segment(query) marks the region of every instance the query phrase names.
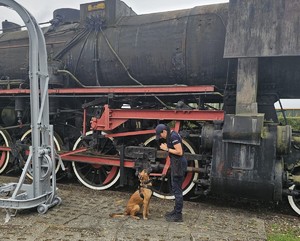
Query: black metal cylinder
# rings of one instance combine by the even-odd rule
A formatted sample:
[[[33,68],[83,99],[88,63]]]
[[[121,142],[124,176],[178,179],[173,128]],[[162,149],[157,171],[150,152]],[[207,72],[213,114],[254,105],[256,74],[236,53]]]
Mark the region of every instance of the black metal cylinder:
[[[127,70],[133,77],[144,85],[162,85],[177,84],[196,85],[207,84],[224,85],[224,78],[227,72],[227,60],[223,58],[223,50],[225,38],[226,27],[224,22],[227,16],[227,10],[226,5],[221,4],[209,6],[197,7],[192,9],[127,17],[122,18],[116,26],[106,28],[103,32],[90,32],[64,56],[64,62],[69,63],[68,67],[85,85],[100,86],[133,85],[138,84],[128,75]]]
[[[24,111],[25,105],[25,98],[20,97],[16,97],[15,100],[15,111]]]
[[[58,9],[53,12],[53,20],[55,20],[59,22],[59,24],[73,23],[81,21],[80,20],[80,11],[76,9],[66,8],[60,8],[62,9]]]

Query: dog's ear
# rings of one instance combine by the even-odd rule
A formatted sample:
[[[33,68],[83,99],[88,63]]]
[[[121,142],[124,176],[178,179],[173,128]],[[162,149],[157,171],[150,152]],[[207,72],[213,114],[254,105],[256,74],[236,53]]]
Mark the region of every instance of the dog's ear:
[[[148,175],[152,172],[152,168],[150,167],[148,167],[145,171]]]
[[[139,173],[137,175],[140,179],[140,177],[144,176],[145,172],[144,169],[137,172]]]
[[[135,175],[138,176],[139,176],[139,174],[144,170],[140,167],[137,167],[136,170]]]

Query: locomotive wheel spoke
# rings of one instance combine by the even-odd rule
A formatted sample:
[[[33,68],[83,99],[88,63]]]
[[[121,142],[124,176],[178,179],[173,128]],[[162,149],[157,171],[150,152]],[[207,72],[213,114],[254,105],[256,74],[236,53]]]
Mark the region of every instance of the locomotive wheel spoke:
[[[295,195],[297,196],[288,196],[288,200],[291,207],[296,213],[300,215],[300,195]],[[291,190],[295,190],[300,191],[300,186],[298,185],[292,185],[289,189]]]
[[[174,195],[172,194],[171,179],[170,172],[168,171],[166,176],[162,178],[154,178],[153,182],[152,183],[154,190],[153,195],[160,198],[165,199],[174,199]],[[183,191],[183,195],[185,195],[189,193],[195,185],[194,180],[197,180],[198,176],[198,173],[188,172],[187,172],[184,179],[182,187]],[[148,147],[155,147],[159,148],[157,145],[157,141],[155,140],[155,136],[153,136],[149,138],[149,139],[145,141],[144,145]],[[183,140],[183,144],[184,152],[187,153],[195,153],[195,152],[192,146],[185,140]],[[188,166],[193,167],[198,167],[198,162],[199,161],[196,160],[192,161],[188,161]],[[158,159],[157,157],[156,162],[159,162],[159,164],[165,164],[165,159]]]
[[[96,190],[104,190],[109,188],[115,184],[119,180],[120,174],[119,167],[99,164],[89,164],[81,162],[72,162],[73,169],[76,176],[81,183],[87,187]],[[105,138],[100,140],[95,151],[95,155],[99,154],[110,155],[116,155],[117,151],[113,144],[112,139],[108,138]],[[84,146],[88,148],[88,143],[79,138],[74,145],[73,150],[75,150]],[[87,136],[92,135],[92,131],[86,133]],[[89,154],[93,153],[89,151]]]
[[[10,160],[10,152],[8,151],[3,151],[5,150],[1,151],[0,152],[0,174],[3,173],[7,166]],[[4,130],[0,130],[0,146],[5,147],[9,147],[9,142],[10,144],[11,140],[9,133]]]
[[[25,144],[29,146],[32,144],[31,139],[31,129],[27,131],[26,131],[21,138],[21,141]],[[55,133],[54,136],[54,146],[56,151],[61,151],[62,141],[59,136]],[[32,166],[31,164],[26,175],[28,178],[32,180],[33,179],[33,175]],[[60,167],[60,166],[57,159],[55,163],[56,166],[55,169],[56,176],[57,174],[56,180],[60,179],[61,178],[57,175],[59,171]],[[26,150],[22,153],[24,153],[24,157],[23,157],[26,162],[27,159],[28,154],[29,156],[29,150]]]

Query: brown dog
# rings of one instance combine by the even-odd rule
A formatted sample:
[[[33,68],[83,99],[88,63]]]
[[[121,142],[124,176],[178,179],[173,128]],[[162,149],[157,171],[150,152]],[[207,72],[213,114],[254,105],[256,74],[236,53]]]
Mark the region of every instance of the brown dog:
[[[135,219],[141,219],[135,215],[140,211],[142,205],[143,207],[143,219],[146,220],[148,219],[149,211],[149,205],[152,194],[151,185],[152,187],[151,181],[149,177],[149,175],[146,170],[142,170],[138,175],[140,183],[139,189],[132,194],[128,202],[125,210],[124,213],[116,213],[110,214],[110,217],[119,217],[127,215]]]

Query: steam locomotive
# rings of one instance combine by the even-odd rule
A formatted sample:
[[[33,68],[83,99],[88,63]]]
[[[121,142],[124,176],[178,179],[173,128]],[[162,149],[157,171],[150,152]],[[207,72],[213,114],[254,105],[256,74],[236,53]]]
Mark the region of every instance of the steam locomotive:
[[[149,168],[153,182],[154,195],[161,198],[173,199],[170,184],[170,161],[166,153],[159,149],[159,144],[155,139],[154,127],[159,123],[165,123],[182,135],[185,155],[188,161],[188,168],[183,185],[184,195],[207,195],[211,193],[264,200],[280,201],[287,196],[291,206],[296,213],[300,214],[300,169],[299,154],[300,144],[299,133],[293,131],[287,123],[279,123],[273,103],[283,98],[299,98],[298,81],[300,74],[300,48],[297,21],[299,7],[294,1],[250,0],[231,1],[227,4],[200,6],[184,10],[138,15],[121,0],[108,0],[79,5],[81,9],[58,9],[54,11],[50,26],[43,28],[47,46],[49,77],[50,119],[55,129],[54,141],[57,154],[57,177],[74,174],[83,185],[96,190],[104,190],[116,185],[134,185],[135,169]],[[28,33],[17,25],[5,20],[2,24],[3,32],[0,36],[0,106],[1,112],[0,125],[0,173],[6,173],[23,166],[31,143],[28,65]]]

